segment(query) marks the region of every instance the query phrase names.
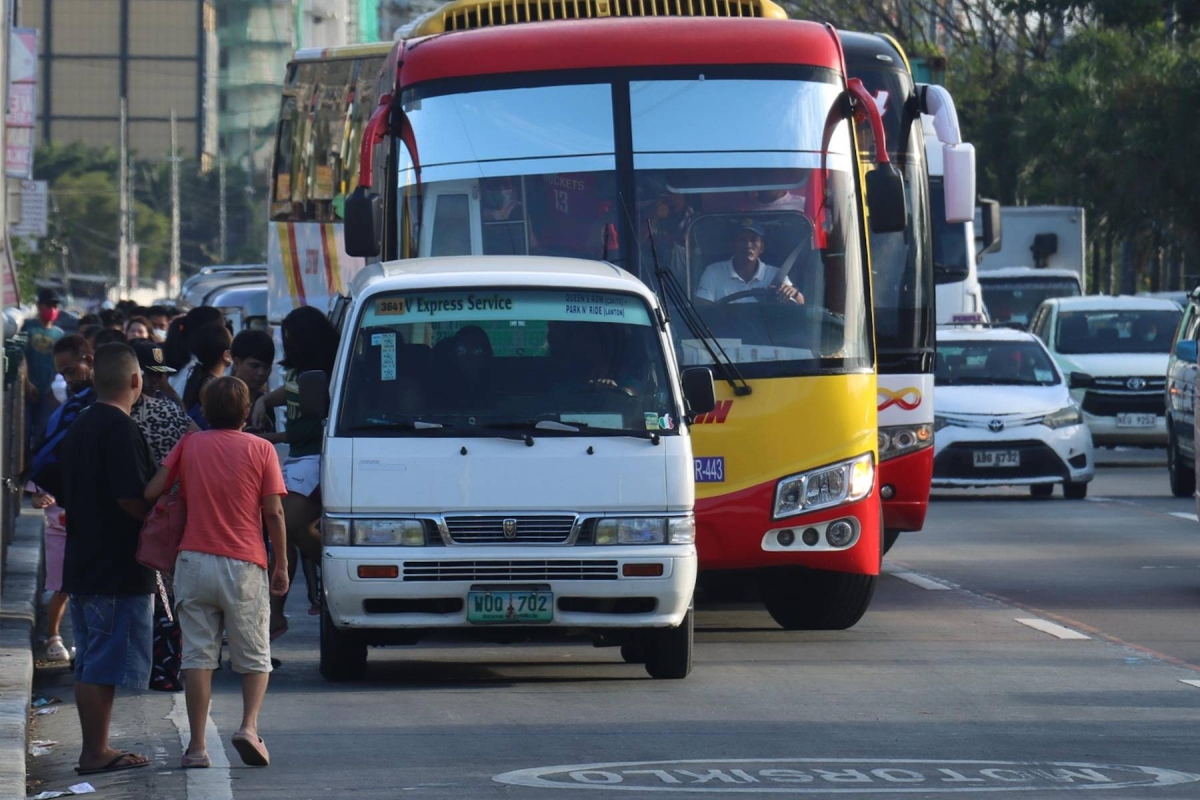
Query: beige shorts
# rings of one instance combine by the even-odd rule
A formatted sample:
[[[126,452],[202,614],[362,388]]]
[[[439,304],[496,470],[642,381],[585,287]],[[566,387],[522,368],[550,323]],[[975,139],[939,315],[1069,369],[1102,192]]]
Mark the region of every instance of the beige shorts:
[[[175,611],[182,635],[182,669],[218,669],[222,629],[227,633],[232,670],[237,673],[267,673],[271,671],[269,626],[270,622],[269,582],[266,570],[253,563],[211,554],[183,550],[177,557],[174,575]]]

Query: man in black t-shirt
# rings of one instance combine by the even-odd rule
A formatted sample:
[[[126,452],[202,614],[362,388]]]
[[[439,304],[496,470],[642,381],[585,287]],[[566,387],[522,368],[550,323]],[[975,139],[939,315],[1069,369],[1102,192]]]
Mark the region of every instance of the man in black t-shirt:
[[[129,412],[141,393],[142,377],[135,351],[120,342],[99,347],[94,358],[94,387],[98,399],[73,422],[61,446],[67,536],[62,589],[71,595],[70,610],[77,653],[75,665],[75,695],[82,731],[83,746],[77,770],[81,775],[147,766],[147,757],[111,748],[108,743],[109,723],[116,687],[148,689],[152,654],[152,596],[156,586],[155,574],[135,561],[140,528],[148,509],[143,497],[144,486],[153,473],[153,461],[146,442]]]

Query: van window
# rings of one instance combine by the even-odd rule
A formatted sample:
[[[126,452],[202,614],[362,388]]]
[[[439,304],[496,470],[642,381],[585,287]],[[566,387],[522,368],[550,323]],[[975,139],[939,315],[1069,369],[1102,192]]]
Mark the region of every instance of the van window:
[[[364,436],[606,435],[655,432],[668,435],[678,431],[679,409],[654,315],[640,296],[623,293],[528,289],[468,289],[384,294],[368,299],[357,325],[340,400],[338,435]]]

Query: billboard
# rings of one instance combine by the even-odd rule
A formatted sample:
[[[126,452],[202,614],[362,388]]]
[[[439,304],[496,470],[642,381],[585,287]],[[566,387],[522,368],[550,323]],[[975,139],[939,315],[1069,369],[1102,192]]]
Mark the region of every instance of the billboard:
[[[9,44],[9,81],[7,89],[5,148],[5,171],[8,176],[29,180],[32,176],[35,139],[36,103],[38,72],[38,30],[30,28],[13,28],[10,33]]]

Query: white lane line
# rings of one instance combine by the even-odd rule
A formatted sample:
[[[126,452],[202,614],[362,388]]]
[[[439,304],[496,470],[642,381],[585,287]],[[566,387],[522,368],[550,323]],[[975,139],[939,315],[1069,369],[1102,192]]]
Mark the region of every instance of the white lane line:
[[[1091,637],[1069,628],[1038,618],[1015,618],[1016,622],[1031,628],[1048,634],[1064,640],[1089,640]]]
[[[1181,679],[1180,682],[1195,687],[1200,688],[1200,680],[1193,680]]]
[[[897,571],[889,573],[894,577],[924,589],[934,591],[951,590],[951,587],[945,584],[918,574],[912,572],[902,571]]]
[[[1193,513],[1183,512],[1168,512],[1170,516],[1195,522],[1200,522],[1200,517]]]
[[[229,768],[230,764],[224,749],[220,734],[210,714],[206,723],[206,738],[211,767],[206,769],[187,769],[186,797],[190,800],[234,800]],[[175,694],[172,711],[168,718],[176,725],[182,747],[186,750],[190,737],[190,730],[188,721],[185,696],[183,692]]]

